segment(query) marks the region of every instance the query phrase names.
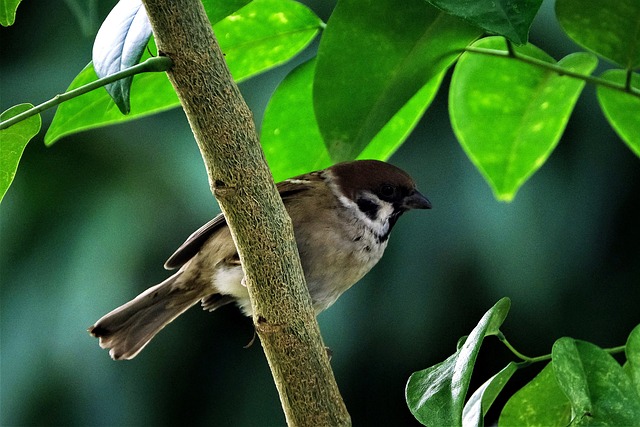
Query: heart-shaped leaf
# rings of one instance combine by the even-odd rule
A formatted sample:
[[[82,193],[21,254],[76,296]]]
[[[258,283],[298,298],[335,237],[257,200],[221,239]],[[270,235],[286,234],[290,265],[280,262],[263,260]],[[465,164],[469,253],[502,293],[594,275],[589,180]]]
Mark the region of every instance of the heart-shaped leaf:
[[[0,25],[6,27],[12,25],[15,21],[17,7],[20,5],[21,0],[0,0]]]
[[[554,71],[524,63],[513,59],[472,52],[467,52],[460,58],[453,74],[449,96],[449,107],[452,126],[461,146],[488,182],[499,200],[511,201],[518,190],[535,171],[542,166],[558,142],[584,85],[584,81],[559,75]],[[596,56],[586,53],[575,53],[559,61],[558,65],[571,71],[586,74],[591,73],[597,64]],[[531,45],[514,48],[517,53],[551,63],[555,62],[546,53]],[[506,51],[505,42],[502,37],[489,37],[474,43],[473,47]]]
[[[640,324],[633,329],[628,338],[626,345],[625,352],[627,359],[624,369],[627,374],[630,378],[638,396],[640,399]]]
[[[640,66],[640,33],[639,29],[640,17],[640,2],[636,0],[617,0],[613,2],[598,0],[556,0],[556,14],[559,22],[568,35],[579,44],[603,57],[612,61],[627,69],[634,69]]]
[[[93,63],[96,74],[100,78],[117,73],[138,63],[147,45],[152,33],[151,26],[145,9],[140,0],[120,0],[111,11],[102,24],[96,36],[93,47]],[[105,88],[123,114],[127,114],[130,110],[130,88],[134,76],[130,76],[106,85]]]
[[[355,159],[394,115],[432,78],[439,75],[457,59],[460,51],[481,34],[480,30],[427,4],[424,0],[404,0],[399,7],[397,0],[341,0],[331,16],[320,43],[313,90],[315,116],[332,159],[338,161]]]
[[[600,85],[597,89],[597,97],[605,116],[613,128],[622,139],[636,155],[640,157],[640,75],[634,73],[631,80],[631,86],[637,91],[635,96]],[[619,84],[624,85],[626,81],[626,77],[627,73],[623,70],[609,70],[602,73],[602,78]]]
[[[456,0],[426,0],[431,4],[451,14],[461,18],[483,29],[492,34],[503,36],[518,44],[525,44],[528,40],[528,33],[534,18],[539,10],[542,0],[477,0],[472,2]]]
[[[19,122],[5,129],[0,130],[0,202],[2,200],[13,180],[15,176],[20,159],[27,144],[39,131],[41,126],[41,116],[37,114]],[[9,119],[33,107],[31,104],[19,104],[7,110],[0,115],[0,122]]]
[[[505,405],[499,418],[498,426],[527,426],[564,427],[568,425],[571,419],[571,404],[558,385],[551,362],[530,382],[512,396]]]
[[[594,344],[570,338],[560,338],[554,345],[552,350],[553,370],[559,386],[571,403],[573,414],[572,423],[576,425],[640,425],[640,400],[631,381],[616,360],[609,354]]]
[[[463,420],[462,425],[465,427],[482,427],[484,424],[484,417],[489,409],[512,375],[516,372],[518,365],[514,362],[510,362],[506,367],[488,380],[477,390],[473,393],[464,407],[463,412]]]
[[[476,358],[483,340],[487,336],[497,334],[508,313],[511,301],[507,298],[503,298],[494,305],[483,317],[464,342],[455,353],[443,362],[424,370],[413,373],[410,377],[406,387],[406,400],[410,410],[419,422],[425,425],[444,426],[461,426],[464,401],[469,385]]]

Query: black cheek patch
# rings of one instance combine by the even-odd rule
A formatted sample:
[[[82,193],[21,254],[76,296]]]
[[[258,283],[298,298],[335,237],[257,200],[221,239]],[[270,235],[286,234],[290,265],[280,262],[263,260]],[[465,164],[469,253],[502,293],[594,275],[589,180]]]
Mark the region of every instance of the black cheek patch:
[[[379,205],[366,198],[359,198],[357,201],[357,205],[360,210],[368,217],[372,220],[376,220],[379,209]]]

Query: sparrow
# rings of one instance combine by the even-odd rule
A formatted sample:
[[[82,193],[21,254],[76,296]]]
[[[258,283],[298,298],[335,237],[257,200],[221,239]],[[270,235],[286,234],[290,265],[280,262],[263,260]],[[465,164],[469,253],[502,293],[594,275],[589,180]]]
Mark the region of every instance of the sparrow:
[[[303,270],[316,315],[333,304],[339,296],[362,278],[380,260],[387,245],[390,233],[401,214],[412,209],[431,209],[431,202],[417,190],[414,180],[403,170],[384,162],[372,160],[362,160],[336,164],[329,168],[290,178],[276,185],[292,223]],[[219,214],[191,235],[164,264],[166,270],[179,269],[176,273],[159,284],[148,289],[132,300],[103,316],[89,330],[90,334],[98,338],[100,347],[110,350],[110,355],[114,360],[134,358],[162,328],[199,301],[205,310],[212,311],[234,301],[246,316],[253,315],[247,288],[243,284],[244,274],[235,245],[223,214]]]

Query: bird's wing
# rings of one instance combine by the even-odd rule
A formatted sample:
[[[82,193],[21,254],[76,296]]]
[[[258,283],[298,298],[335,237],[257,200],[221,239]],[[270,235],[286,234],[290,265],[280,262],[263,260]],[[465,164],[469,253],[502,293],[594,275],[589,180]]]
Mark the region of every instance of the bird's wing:
[[[187,262],[197,254],[208,239],[219,229],[227,225],[223,214],[219,214],[190,235],[186,240],[165,263],[164,267],[169,270],[179,268]],[[294,196],[311,188],[309,179],[305,179],[298,177],[283,181],[277,184],[278,190],[282,198],[285,203]],[[315,176],[305,176],[314,180],[319,179]]]
[[[169,258],[164,265],[165,269],[172,270],[180,267],[197,254],[206,241],[210,238],[213,233],[222,227],[226,227],[226,221],[223,214],[219,214],[190,235],[186,240]]]
[[[277,183],[277,187],[280,195],[286,206],[287,201],[303,192],[310,190],[312,187],[312,182],[318,179],[314,174],[308,174],[300,177],[288,179],[284,181]]]

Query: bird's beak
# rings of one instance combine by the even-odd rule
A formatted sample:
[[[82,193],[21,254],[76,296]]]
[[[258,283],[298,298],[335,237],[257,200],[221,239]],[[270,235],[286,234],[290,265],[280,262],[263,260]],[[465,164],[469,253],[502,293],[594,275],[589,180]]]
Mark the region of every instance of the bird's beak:
[[[426,197],[416,190],[409,196],[404,199],[403,204],[403,208],[408,209],[406,210],[413,209],[432,209],[432,204]]]

